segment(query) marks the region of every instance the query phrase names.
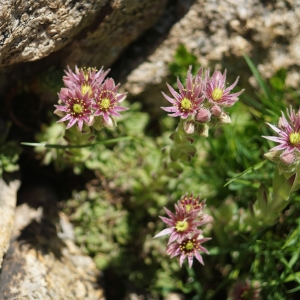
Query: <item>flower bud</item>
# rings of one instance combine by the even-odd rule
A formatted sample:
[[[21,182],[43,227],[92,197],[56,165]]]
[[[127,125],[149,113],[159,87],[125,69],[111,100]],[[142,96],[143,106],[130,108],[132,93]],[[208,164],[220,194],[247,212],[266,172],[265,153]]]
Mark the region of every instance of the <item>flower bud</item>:
[[[221,116],[219,118],[219,123],[224,124],[229,124],[231,123],[231,119],[229,115],[223,112],[222,112]]]
[[[271,150],[273,151],[270,151],[264,154],[265,157],[272,162],[274,162],[274,163],[278,162],[278,158],[280,153],[279,152],[281,151],[277,151]]]
[[[209,133],[209,128],[207,124],[206,123],[202,123],[198,125],[197,128],[197,134],[204,137],[208,137]]]
[[[117,126],[116,121],[113,119],[115,118],[109,117],[108,118],[106,121],[103,117],[102,119],[102,123],[104,127],[110,127],[112,128]]]
[[[213,105],[210,109],[211,114],[215,117],[220,117],[222,113],[222,111],[221,107],[217,105]]]
[[[280,156],[280,160],[285,164],[293,164],[295,161],[295,155],[292,153],[288,153],[284,154],[284,153]]]
[[[195,123],[192,121],[186,121],[183,126],[184,131],[188,134],[193,134],[195,131]]]
[[[208,109],[204,108],[200,108],[197,112],[195,117],[196,121],[203,123],[205,123],[209,121],[211,117],[211,113]]]

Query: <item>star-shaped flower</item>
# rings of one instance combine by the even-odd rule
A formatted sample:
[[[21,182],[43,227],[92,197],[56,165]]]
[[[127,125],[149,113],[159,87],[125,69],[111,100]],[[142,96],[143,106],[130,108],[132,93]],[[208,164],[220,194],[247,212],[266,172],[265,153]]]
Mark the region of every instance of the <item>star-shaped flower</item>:
[[[281,117],[279,119],[278,127],[271,124],[267,123],[279,136],[262,136],[267,139],[275,142],[280,144],[269,150],[272,151],[283,151],[279,156],[283,159],[295,154],[299,157],[300,151],[300,110],[296,113],[290,105],[290,110],[287,109],[287,115],[289,120],[288,121],[283,112]]]
[[[206,97],[211,104],[226,107],[230,107],[238,101],[238,96],[243,93],[244,89],[236,93],[230,94],[231,90],[235,87],[239,79],[239,76],[232,85],[226,87],[226,69],[223,74],[219,70],[215,70],[211,78],[209,69],[205,76],[206,84],[205,93]]]
[[[203,259],[200,253],[199,252],[201,251],[207,254],[209,254],[209,253],[206,248],[203,247],[202,244],[207,241],[211,239],[212,238],[202,238],[198,233],[194,234],[191,238],[185,238],[184,240],[180,242],[176,242],[168,245],[166,252],[167,254],[171,256],[171,258],[180,255],[179,262],[181,268],[186,256],[188,259],[189,267],[191,268],[193,263],[193,259],[195,256],[197,260],[203,265],[204,265]]]
[[[170,233],[169,244],[175,241],[181,242],[187,235],[191,235],[195,233],[200,231],[197,227],[206,223],[202,221],[196,220],[200,211],[200,208],[195,208],[188,211],[186,209],[179,201],[178,204],[175,204],[175,214],[166,208],[164,208],[166,212],[170,218],[160,217],[164,223],[165,223],[170,227],[163,230],[154,237],[162,236]]]
[[[62,89],[61,93],[59,94],[60,98],[60,105],[55,105],[56,109],[55,113],[64,117],[57,122],[69,121],[69,122],[66,128],[67,129],[73,126],[77,121],[77,125],[80,131],[82,131],[83,124],[85,121],[90,127],[91,117],[92,112],[90,109],[91,101],[89,100],[88,93],[83,95],[78,89],[69,90],[71,89]]]
[[[173,105],[169,107],[160,107],[164,110],[171,113],[169,116],[175,117],[179,116],[183,119],[185,119],[192,115],[195,115],[197,111],[200,107],[205,98],[203,94],[202,67],[198,72],[197,76],[194,78],[191,73],[191,65],[187,73],[186,82],[186,86],[185,88],[177,77],[177,84],[179,89],[179,93],[177,92],[168,84],[167,85],[170,92],[174,98],[170,97],[163,92],[162,93],[165,98]]]
[[[63,78],[64,83],[67,88],[71,89],[79,89],[83,95],[87,93],[90,98],[93,98],[96,90],[97,90],[104,80],[105,76],[107,75],[110,70],[103,71],[103,66],[99,71],[95,68],[79,68],[75,65],[75,73],[67,66],[68,70],[64,72],[66,74]]]
[[[110,123],[111,116],[120,116],[119,111],[124,111],[129,108],[117,105],[125,99],[127,93],[117,93],[118,87],[119,89],[120,84],[116,85],[112,78],[108,78],[100,87],[95,96],[95,100],[91,107],[95,110],[94,116],[99,116],[101,115],[106,123]]]

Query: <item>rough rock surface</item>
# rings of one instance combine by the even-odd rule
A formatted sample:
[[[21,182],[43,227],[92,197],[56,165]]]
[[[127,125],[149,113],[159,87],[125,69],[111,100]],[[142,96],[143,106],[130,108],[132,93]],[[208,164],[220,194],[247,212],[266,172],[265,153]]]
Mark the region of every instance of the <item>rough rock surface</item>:
[[[53,214],[53,209],[50,217],[49,212],[43,211],[43,208],[34,209],[25,204],[17,207],[14,231],[10,246],[5,258],[0,276],[0,299],[6,300],[17,299],[31,299],[48,300],[52,299],[63,300],[85,299],[88,300],[104,300],[103,290],[98,285],[99,270],[97,270],[91,258],[82,254],[78,248],[74,245],[72,227],[65,216],[62,214],[57,215],[57,223],[53,222],[56,219]]]
[[[83,0],[76,1],[72,0],[45,0],[39,1],[29,0],[0,1],[0,66],[40,59],[68,45],[65,49],[64,57],[67,64],[110,65],[120,54],[123,49],[146,29],[152,26],[162,12],[167,1],[163,0]]]
[[[141,64],[128,75],[125,88],[132,94],[137,95],[144,92],[143,96],[153,98],[149,93],[155,92],[153,87],[164,82],[166,77],[169,73],[168,64],[173,60],[176,49],[181,44],[185,45],[187,49],[197,56],[201,64],[207,67],[227,68],[230,75],[234,78],[240,74],[240,86],[246,84],[250,75],[250,71],[242,57],[243,53],[247,53],[257,65],[263,76],[269,77],[282,67],[288,69],[287,84],[294,87],[298,86],[300,82],[300,47],[299,33],[300,23],[300,0],[261,1],[257,0],[226,0],[222,1],[210,0],[195,0],[183,18],[173,25],[163,42],[150,53]],[[184,6],[182,0],[178,5]]]
[[[10,180],[9,182],[5,182],[2,177],[0,179],[0,268],[1,268],[3,257],[9,247],[9,243],[14,224],[15,209],[16,205],[17,191],[20,185],[20,180]]]

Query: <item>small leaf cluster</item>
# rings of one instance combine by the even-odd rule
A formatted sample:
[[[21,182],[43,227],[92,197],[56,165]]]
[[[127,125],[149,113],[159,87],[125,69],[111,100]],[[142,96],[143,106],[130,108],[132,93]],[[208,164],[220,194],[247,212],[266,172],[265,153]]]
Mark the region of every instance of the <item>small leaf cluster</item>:
[[[3,135],[0,138],[0,177],[2,176],[4,172],[9,172],[9,173],[17,171],[19,168],[18,162],[19,156],[21,153],[21,148],[18,144],[17,141],[12,140],[8,140],[7,137],[9,133],[10,125],[9,123],[4,123],[2,124],[4,131],[0,133]]]

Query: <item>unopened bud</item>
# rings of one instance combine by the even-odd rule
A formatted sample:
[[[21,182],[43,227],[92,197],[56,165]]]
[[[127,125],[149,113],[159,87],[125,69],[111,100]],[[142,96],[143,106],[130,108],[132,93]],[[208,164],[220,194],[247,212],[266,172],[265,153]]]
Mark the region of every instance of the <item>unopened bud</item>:
[[[110,117],[109,116],[107,120],[106,121],[103,117],[102,120],[102,122],[104,127],[116,127],[116,123],[114,119]]]
[[[210,109],[211,114],[215,117],[220,117],[222,113],[222,111],[221,107],[217,105],[213,105]]]
[[[192,121],[186,121],[183,126],[184,131],[188,134],[193,134],[195,131],[195,123]]]
[[[229,124],[231,123],[231,119],[229,115],[223,112],[222,112],[221,116],[219,118],[219,123],[224,124]]]
[[[295,161],[295,155],[292,153],[286,153],[288,154],[283,154],[280,156],[280,160],[285,164],[293,164]]]
[[[207,124],[206,123],[202,123],[198,125],[197,128],[197,134],[204,137],[208,137],[209,133],[209,128]]]
[[[195,117],[196,121],[203,123],[205,123],[209,121],[211,117],[211,113],[208,109],[204,108],[200,108],[197,112]]]
[[[275,150],[271,151],[270,151],[264,154],[265,157],[272,162],[276,163],[277,161],[278,163],[279,151],[273,151]]]

